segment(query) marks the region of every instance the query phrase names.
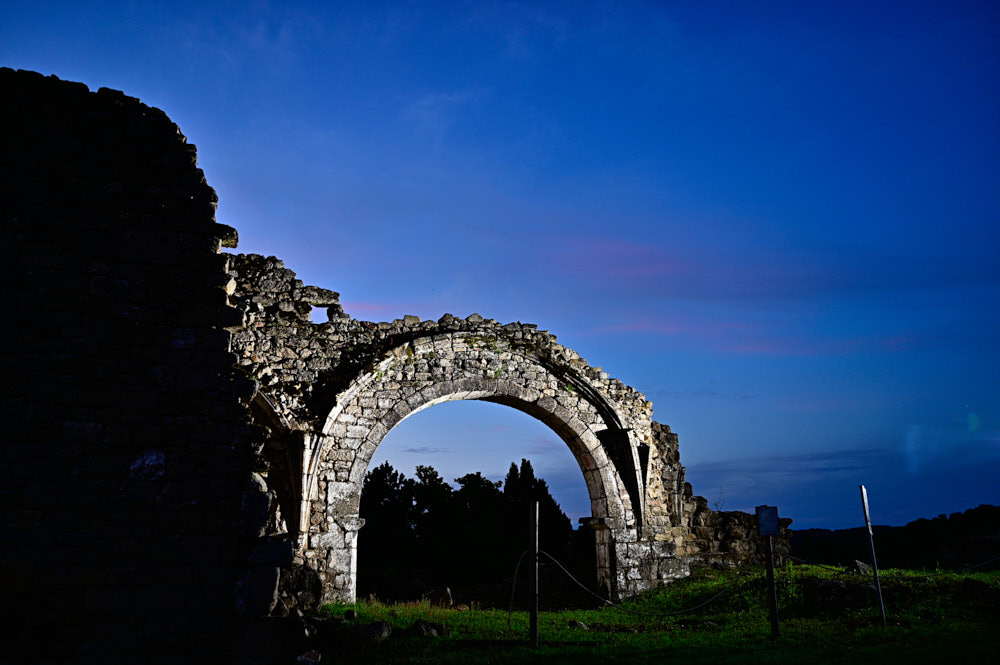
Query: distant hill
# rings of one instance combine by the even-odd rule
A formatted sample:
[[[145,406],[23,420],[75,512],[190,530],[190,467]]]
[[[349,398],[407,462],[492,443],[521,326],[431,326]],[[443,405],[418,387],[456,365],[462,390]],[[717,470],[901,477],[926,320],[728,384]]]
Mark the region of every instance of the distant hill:
[[[959,513],[938,516],[932,519],[919,519],[901,527],[873,526],[874,538],[878,566],[884,568],[913,568],[917,569],[958,568],[979,564],[1000,556],[1000,507],[985,504]],[[855,560],[869,562],[869,549],[865,527],[841,530],[811,529],[792,531],[791,548],[793,555],[811,562],[832,565],[849,565]],[[1000,569],[1000,562],[995,562],[981,569]]]

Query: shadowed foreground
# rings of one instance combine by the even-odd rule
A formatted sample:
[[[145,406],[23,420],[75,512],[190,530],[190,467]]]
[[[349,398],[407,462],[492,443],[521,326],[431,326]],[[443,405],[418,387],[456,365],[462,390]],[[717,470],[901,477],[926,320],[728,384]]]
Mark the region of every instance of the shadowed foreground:
[[[737,572],[702,571],[665,589],[652,591],[617,608],[540,613],[541,649],[532,649],[525,643],[529,617],[523,612],[444,609],[427,604],[384,605],[378,602],[326,606],[324,615],[310,620],[315,635],[311,646],[323,659],[344,663],[604,663],[623,660],[636,663],[682,662],[687,663],[920,663],[959,662],[987,662],[1000,646],[1000,634],[995,630],[1000,616],[1000,573],[961,574],[884,571],[883,586],[888,612],[888,626],[882,627],[869,578],[841,571],[805,566],[789,566],[778,571],[780,637],[772,641],[765,597],[765,574],[760,568]],[[695,612],[676,612],[711,601]]]

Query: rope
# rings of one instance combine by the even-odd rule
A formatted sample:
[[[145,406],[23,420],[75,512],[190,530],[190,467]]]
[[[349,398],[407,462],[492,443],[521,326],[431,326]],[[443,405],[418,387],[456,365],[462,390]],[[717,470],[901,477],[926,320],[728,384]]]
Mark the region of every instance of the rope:
[[[921,573],[920,576],[925,577],[937,577],[952,574],[960,574],[967,573],[975,569],[1000,561],[1000,557],[995,557],[995,558],[973,565],[960,568],[952,569],[930,573]],[[888,576],[903,576],[898,572],[889,572]]]
[[[520,566],[524,558],[529,552],[529,550],[524,550],[518,559],[515,569],[512,584],[510,601],[508,611],[507,626],[508,624],[508,631],[513,632],[511,622],[515,597],[516,591],[517,580]]]
[[[963,567],[961,570],[964,571],[972,570],[980,567],[988,565],[995,562],[1000,561],[1000,557],[995,557],[995,558],[985,561],[981,563],[970,566]]]
[[[620,611],[635,615],[658,618],[664,618],[694,612],[714,602],[728,592],[751,571],[745,569],[741,570],[736,577],[717,593],[706,600],[692,607],[665,613],[657,613],[643,612],[629,609],[594,592],[576,578],[554,557],[540,549],[539,553],[544,555],[553,563],[573,582],[588,594],[600,601],[605,606],[612,607]],[[517,582],[520,566],[529,551],[525,550],[519,557],[515,568],[508,611],[508,630],[513,632],[512,623],[512,618]],[[925,575],[929,577],[968,571],[1000,561],[1000,556],[995,558],[957,570]],[[844,568],[839,568],[816,563],[788,554],[782,554],[790,559],[806,564],[839,572],[844,572]]]
[[[543,550],[539,550],[539,553],[544,555],[555,564],[571,580],[588,594],[601,601],[603,605],[611,607],[623,612],[646,617],[663,618],[694,612],[712,603],[725,594],[750,572],[745,570],[740,571],[734,579],[716,594],[699,604],[688,608],[665,613],[654,613],[631,610],[623,606],[593,592],[577,579],[554,557]],[[525,550],[520,556],[515,567],[512,585],[510,602],[508,610],[508,631],[513,632],[512,619],[517,580],[520,566],[529,551]]]
[[[845,569],[842,567],[835,567],[817,563],[813,562],[788,554],[782,555],[788,558],[799,562],[805,564],[839,572],[845,572]]]
[[[604,598],[593,592],[580,582],[557,560],[551,555],[539,549],[539,552],[547,557],[561,569],[572,581],[589,594],[602,601],[605,605],[610,606],[627,613],[643,616],[654,617],[666,617],[693,612],[704,607],[713,602],[730,590],[744,576],[749,572],[745,570],[741,571],[729,584],[716,594],[707,600],[695,606],[667,613],[653,613],[631,610],[610,600]]]

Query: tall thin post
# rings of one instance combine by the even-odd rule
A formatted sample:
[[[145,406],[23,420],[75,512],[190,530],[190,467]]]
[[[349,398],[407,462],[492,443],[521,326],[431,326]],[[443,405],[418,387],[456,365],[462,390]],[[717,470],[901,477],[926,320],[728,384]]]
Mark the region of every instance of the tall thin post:
[[[878,600],[882,624],[887,625],[884,603],[882,594],[874,544],[873,533],[870,517],[867,493],[865,485],[859,485],[862,500],[865,522],[867,530],[870,549],[870,554]]]
[[[776,586],[775,581],[773,548],[772,535],[767,535],[766,540],[767,570],[767,579],[769,591],[769,612],[771,624],[771,634],[773,639],[779,638],[779,625],[778,610]]]
[[[772,638],[776,640],[779,636],[779,624],[776,587],[774,572],[774,561],[772,536],[780,535],[780,525],[777,506],[762,505],[755,508],[758,526],[758,532],[760,536],[766,538],[766,554],[769,610]]]
[[[529,629],[529,640],[532,646],[536,648],[540,646],[538,625],[539,591],[538,577],[539,563],[539,529],[538,525],[539,511],[539,501],[534,501],[531,506],[530,513],[530,545],[529,549],[531,560],[529,570],[529,610],[530,614]]]

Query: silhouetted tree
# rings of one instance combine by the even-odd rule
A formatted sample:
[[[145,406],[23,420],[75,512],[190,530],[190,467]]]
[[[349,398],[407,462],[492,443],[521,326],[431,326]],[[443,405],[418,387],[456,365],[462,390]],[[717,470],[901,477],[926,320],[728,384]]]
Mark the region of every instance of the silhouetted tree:
[[[369,517],[396,530],[403,531],[410,531],[414,528],[415,502],[415,483],[394,469],[387,461],[367,473],[362,490],[360,511],[365,519]]]
[[[399,555],[398,551],[408,551],[414,548],[416,519],[415,497],[416,483],[394,469],[386,462],[368,472],[363,486],[359,512],[365,523],[358,540],[358,578],[359,592],[385,595],[388,590],[399,587],[410,575],[412,563]]]
[[[970,565],[978,566],[995,558],[1000,538],[1000,506],[981,505],[960,513],[942,514],[932,519],[921,518],[900,527],[873,525],[879,565],[885,567],[914,568],[957,568]],[[811,529],[792,531],[791,541],[793,553],[810,561],[827,564],[845,565],[855,560],[868,561],[868,542],[865,527],[841,530]],[[982,570],[997,569],[997,562],[978,568]]]
[[[363,487],[360,512],[366,523],[359,535],[358,591],[361,596],[372,593],[386,599],[414,598],[434,588],[495,583],[510,575],[519,556],[528,546],[528,508],[534,500],[540,500],[541,548],[557,558],[565,560],[573,533],[570,522],[553,498],[544,480],[536,478],[529,461],[522,459],[520,468],[513,463],[504,482],[491,481],[478,472],[455,479],[459,489],[454,489],[431,466],[417,466],[415,479],[408,479],[385,462],[368,473]]]
[[[453,564],[452,552],[456,538],[455,530],[451,526],[455,519],[452,503],[452,488],[432,466],[416,466],[416,482],[414,487],[415,505],[415,549],[409,554],[413,559],[419,572],[419,578],[432,587],[438,584],[437,573]]]
[[[456,479],[459,487],[452,496],[452,509],[457,536],[454,547],[455,560],[452,570],[458,581],[464,584],[476,583],[491,578],[500,579],[511,570],[513,564],[509,562],[503,544],[509,537],[504,531],[506,507],[500,483],[485,478],[479,471]]]
[[[520,468],[512,463],[504,482],[504,495],[507,500],[508,514],[507,524],[510,533],[515,540],[522,542],[521,551],[527,547],[528,539],[529,510],[533,501],[539,501],[539,516],[540,548],[559,560],[565,560],[568,554],[569,542],[572,535],[572,523],[552,496],[546,482],[542,479],[536,478],[530,461],[522,458]],[[514,534],[524,534],[520,539]]]

